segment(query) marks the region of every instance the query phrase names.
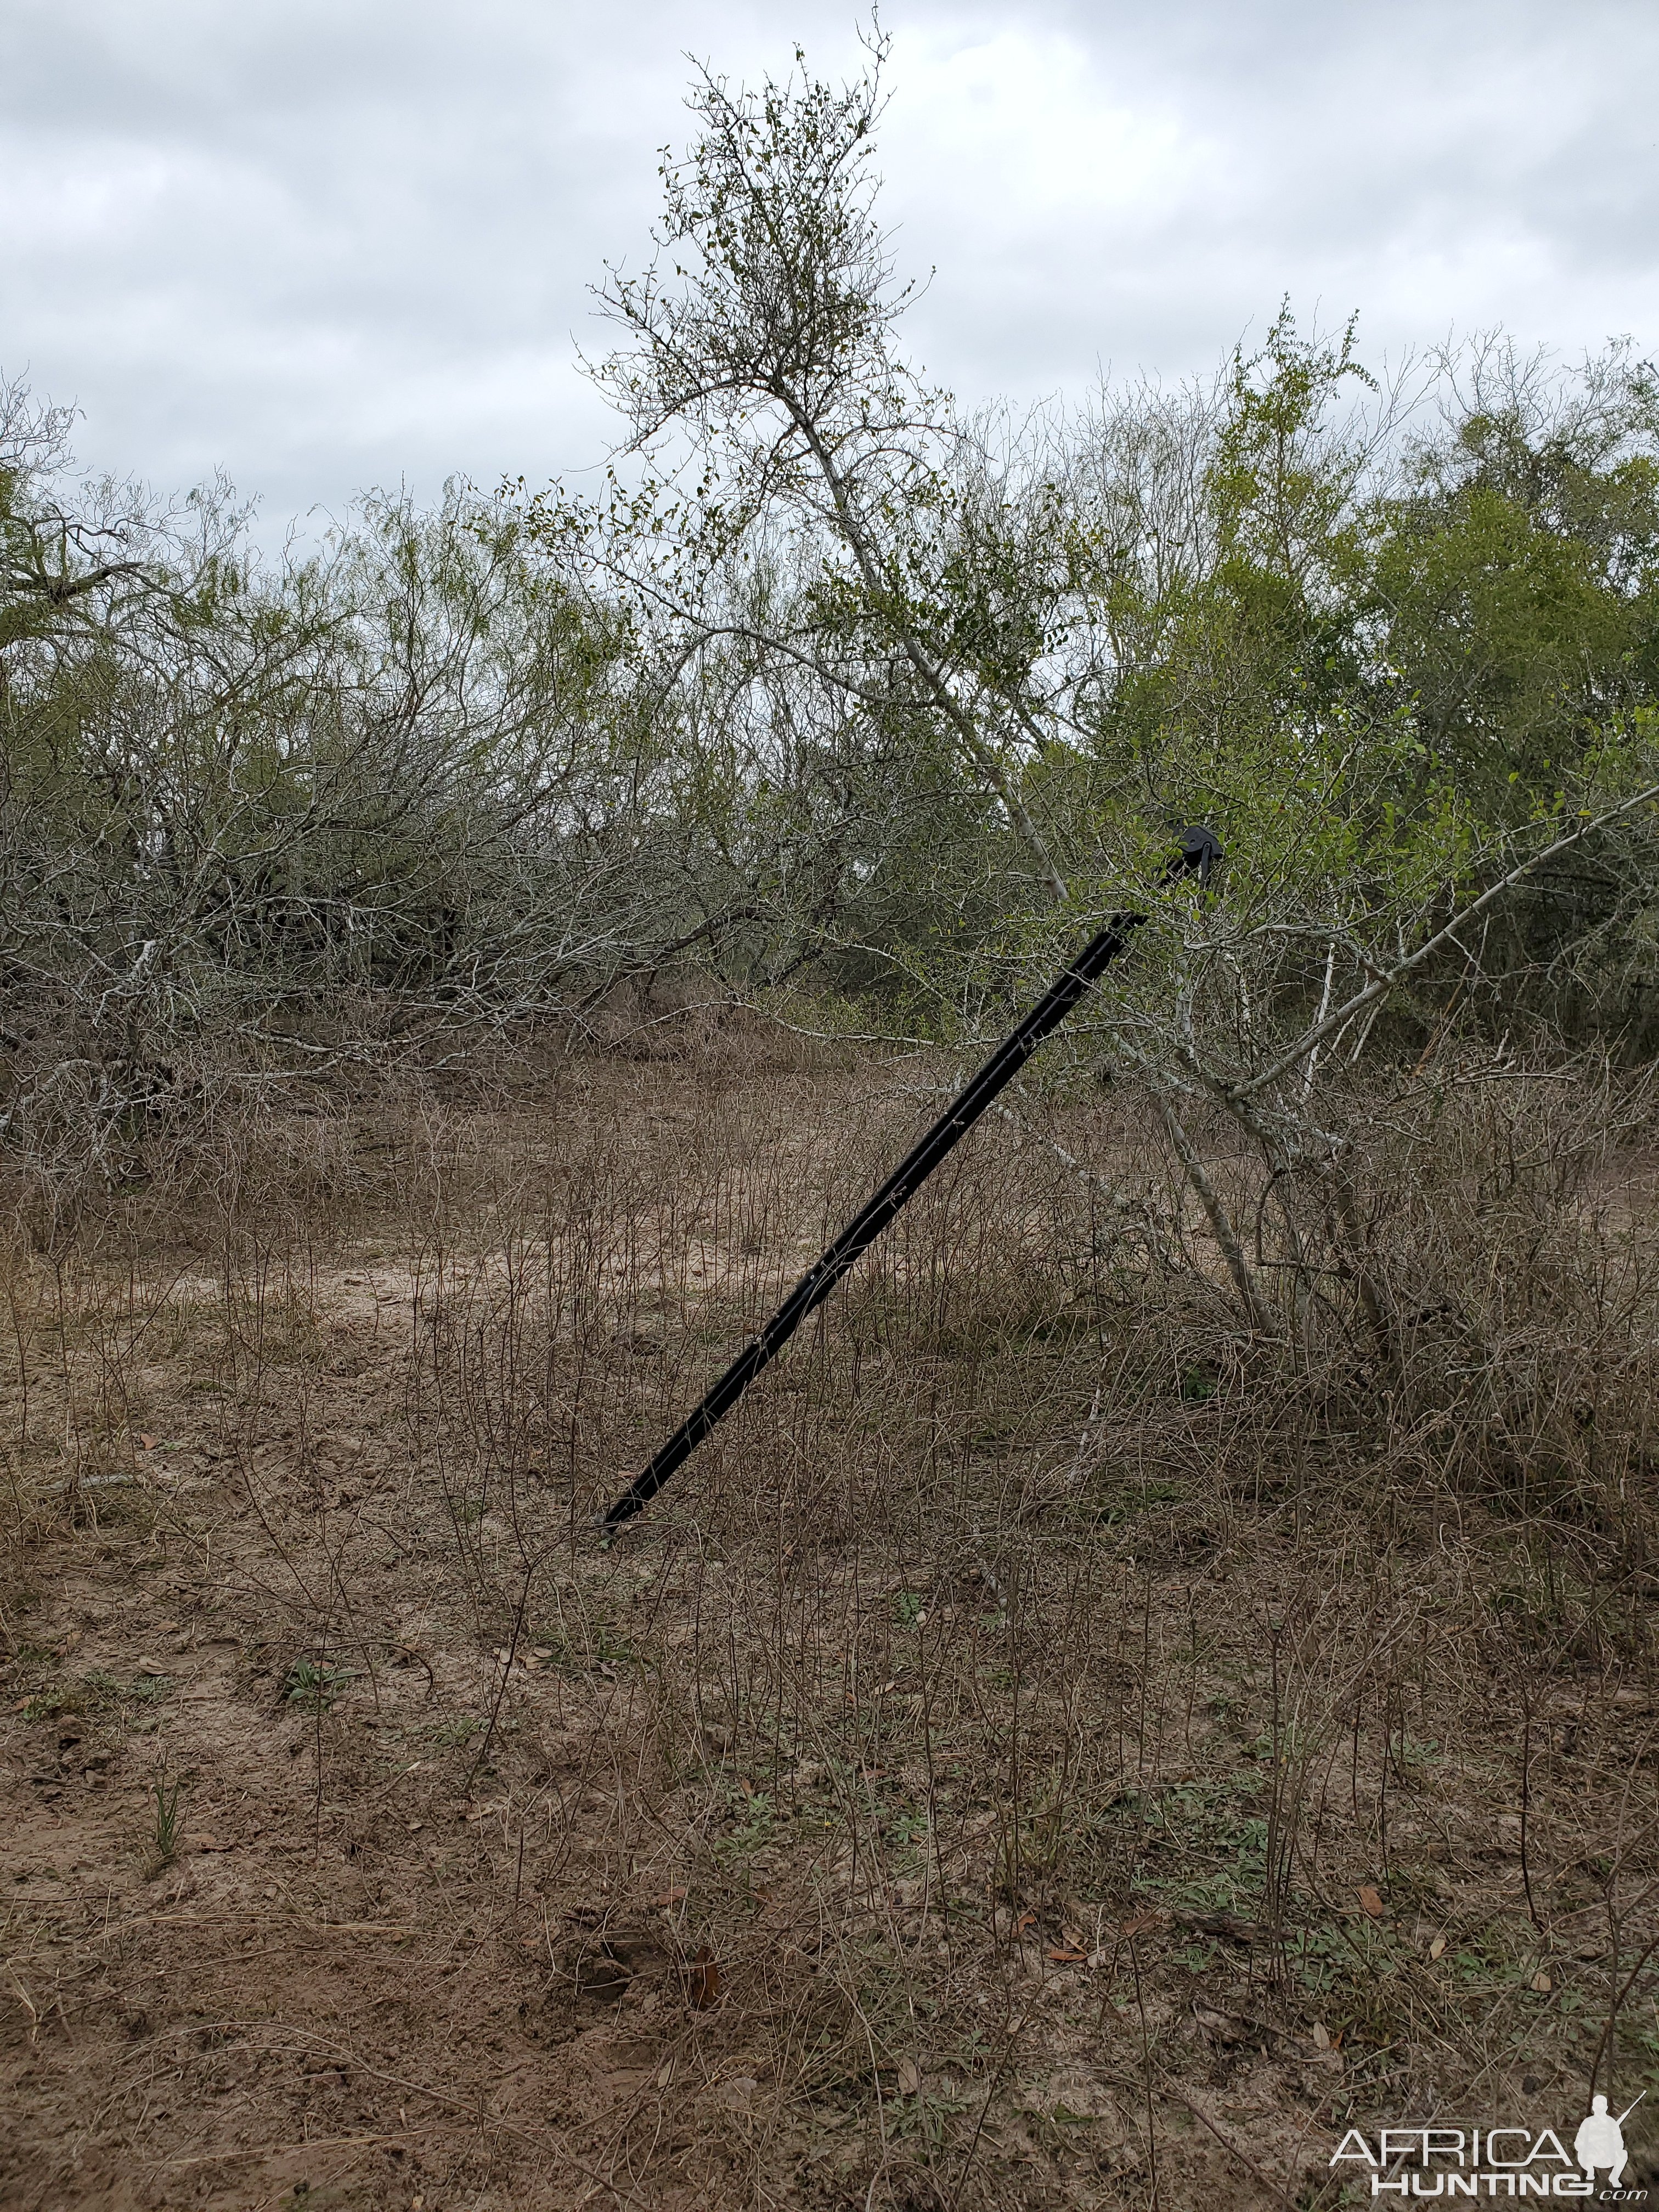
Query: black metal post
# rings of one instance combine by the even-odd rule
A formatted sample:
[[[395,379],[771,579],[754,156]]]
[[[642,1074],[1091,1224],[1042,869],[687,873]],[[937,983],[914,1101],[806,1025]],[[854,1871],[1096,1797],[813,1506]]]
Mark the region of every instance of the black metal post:
[[[647,1504],[951,1152],[1110,963],[1122,952],[1146,915],[1128,912],[1117,916],[1091,940],[823,1255],[605,1516],[602,1529],[611,1534]],[[1221,851],[1218,842],[1206,828],[1183,830],[1181,851],[1170,866],[1170,878],[1195,872],[1203,883]]]

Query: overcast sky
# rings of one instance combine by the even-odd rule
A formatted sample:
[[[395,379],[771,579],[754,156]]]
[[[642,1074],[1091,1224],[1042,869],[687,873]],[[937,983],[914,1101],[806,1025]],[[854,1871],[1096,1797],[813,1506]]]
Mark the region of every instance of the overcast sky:
[[[572,365],[575,346],[604,346],[586,291],[605,263],[647,256],[659,146],[682,141],[688,50],[736,79],[786,68],[796,40],[825,75],[855,65],[855,9],[822,0],[614,0],[611,9],[538,0],[7,0],[0,99],[0,370],[83,409],[82,456],[172,489],[224,467],[275,521],[401,478],[428,497],[448,473],[579,477],[605,454],[611,421]],[[1097,374],[1206,369],[1287,295],[1304,319],[1358,312],[1368,359],[1496,322],[1571,352],[1619,332],[1659,353],[1659,5],[1640,0],[1036,0],[1014,7],[889,0],[893,99],[883,135],[884,210],[907,270],[938,273],[911,321],[913,357],[968,400],[1079,390]]]

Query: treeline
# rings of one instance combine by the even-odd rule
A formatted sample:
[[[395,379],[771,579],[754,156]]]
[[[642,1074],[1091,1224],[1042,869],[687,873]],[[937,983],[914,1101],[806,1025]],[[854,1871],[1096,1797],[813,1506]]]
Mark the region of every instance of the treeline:
[[[495,1039],[581,1024],[625,979],[695,975],[704,994],[893,1036],[979,1035],[1103,912],[1150,910],[1138,961],[1074,1045],[1097,1071],[1139,1070],[1178,1121],[1182,1097],[1219,1103],[1276,1162],[1336,1159],[1325,1088],[1376,1039],[1419,1056],[1464,1033],[1638,1054],[1650,1039],[1659,884],[1648,787],[1659,782],[1659,381],[1626,344],[1566,370],[1490,339],[1372,378],[1348,331],[1304,337],[1287,312],[1206,385],[1108,388],[1079,408],[970,416],[911,375],[898,339],[905,295],[875,212],[880,50],[858,82],[696,86],[692,149],[668,173],[657,263],[605,294],[618,346],[598,371],[625,425],[608,496],[453,486],[436,510],[371,498],[317,550],[266,559],[225,486],[170,504],[75,472],[65,415],[9,390],[0,429],[0,1131],[37,1160],[115,1174],[148,1131],[189,1127],[229,1091],[286,1093],[356,1066],[431,1066]],[[1206,898],[1159,884],[1172,829],[1212,825],[1228,859]]]

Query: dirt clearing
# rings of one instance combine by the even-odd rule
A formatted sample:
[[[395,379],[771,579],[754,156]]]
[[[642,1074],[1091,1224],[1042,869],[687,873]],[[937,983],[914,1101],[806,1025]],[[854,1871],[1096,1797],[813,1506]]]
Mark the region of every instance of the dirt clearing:
[[[0,2199],[21,2207],[810,2208],[1331,2206],[1370,2190],[1329,2160],[1346,2130],[1453,2114],[1572,2132],[1596,2086],[1621,2110],[1659,2073],[1659,1725],[1638,1504],[1654,1477],[1609,1382],[1521,1453],[1398,1391],[1380,1416],[1352,1370],[1253,1354],[1210,1286],[1218,1270],[1130,1264],[1117,1212],[1032,1128],[981,1128],[635,1530],[602,1552],[592,1522],[898,1152],[930,1103],[915,1073],[708,1064],[565,1064],[532,1103],[287,1121],[237,1145],[187,1192],[132,1191],[96,1220],[15,1237],[6,1257],[3,2108]],[[1068,1152],[1155,1179],[1106,1103],[1049,1117]],[[1640,1179],[1598,1234],[1615,1257],[1652,1227]],[[1557,1292],[1583,1261],[1583,1207],[1553,1215]],[[1569,1479],[1631,1500],[1627,1524],[1561,1504]]]

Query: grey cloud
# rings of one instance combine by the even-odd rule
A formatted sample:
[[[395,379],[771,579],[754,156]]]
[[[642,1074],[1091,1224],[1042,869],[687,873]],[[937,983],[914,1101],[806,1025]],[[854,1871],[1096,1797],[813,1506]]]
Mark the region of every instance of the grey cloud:
[[[544,475],[592,466],[605,452],[609,418],[573,368],[573,344],[603,346],[586,289],[605,260],[646,256],[659,145],[681,136],[687,47],[736,77],[786,66],[796,37],[830,70],[856,58],[851,9],[812,0],[793,12],[705,0],[595,11],[527,0],[241,1],[15,0],[0,102],[0,366],[84,407],[88,458],[178,483],[223,465],[277,517],[402,476],[429,495],[446,473]],[[1513,0],[1374,0],[1352,6],[1180,0],[1159,8],[1052,0],[1017,9],[892,0],[896,65],[883,154],[901,261],[939,274],[912,320],[926,366],[970,398],[1075,386],[1103,362],[1176,374],[1207,367],[1285,294],[1331,321],[1358,307],[1373,353],[1495,319],[1573,348],[1618,330],[1659,339],[1653,112],[1659,16],[1638,0],[1583,0],[1570,11]]]

